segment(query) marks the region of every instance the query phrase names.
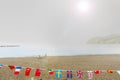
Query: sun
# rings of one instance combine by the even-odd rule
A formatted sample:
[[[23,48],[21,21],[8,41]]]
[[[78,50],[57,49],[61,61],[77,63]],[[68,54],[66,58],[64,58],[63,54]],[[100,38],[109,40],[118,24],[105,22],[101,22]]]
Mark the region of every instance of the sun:
[[[81,13],[85,13],[83,14],[90,13],[92,9],[92,5],[90,1],[86,0],[82,0],[78,2],[77,5],[77,10]]]

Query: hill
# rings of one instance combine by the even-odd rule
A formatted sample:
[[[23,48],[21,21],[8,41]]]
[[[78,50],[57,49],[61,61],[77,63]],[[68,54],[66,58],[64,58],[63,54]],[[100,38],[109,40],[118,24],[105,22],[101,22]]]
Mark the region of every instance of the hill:
[[[120,44],[120,35],[109,35],[111,36],[99,37],[95,37],[87,41],[89,42],[86,43],[91,44]]]

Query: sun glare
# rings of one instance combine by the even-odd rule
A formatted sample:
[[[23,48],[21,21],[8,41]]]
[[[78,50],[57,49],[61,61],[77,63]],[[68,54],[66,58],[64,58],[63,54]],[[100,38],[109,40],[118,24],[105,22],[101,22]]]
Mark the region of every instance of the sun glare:
[[[91,2],[87,0],[81,0],[81,1],[77,3],[77,11],[82,14],[90,14],[92,11],[93,6]]]

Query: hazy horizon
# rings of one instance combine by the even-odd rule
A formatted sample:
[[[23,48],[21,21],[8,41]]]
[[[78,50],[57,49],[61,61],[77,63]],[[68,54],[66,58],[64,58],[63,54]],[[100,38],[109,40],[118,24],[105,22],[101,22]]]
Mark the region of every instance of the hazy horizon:
[[[32,55],[37,54],[39,53],[41,48],[46,49],[48,49],[49,55],[58,55],[62,54],[67,55],[71,55],[75,53],[78,54],[78,53],[87,54],[89,51],[91,55],[95,52],[102,54],[103,52],[107,52],[106,53],[111,51],[111,53],[115,52],[119,53],[120,47],[115,47],[108,49],[104,50],[104,46],[98,47],[101,49],[97,49],[94,47],[82,49],[82,44],[84,48],[84,46],[89,39],[96,37],[101,37],[116,34],[116,35],[120,35],[120,8],[120,0],[33,0],[1,0],[0,3],[0,45],[5,44],[11,44],[20,45],[23,49],[17,49],[13,48],[12,50],[10,49],[7,50],[0,47],[0,56],[7,56],[26,55]],[[24,49],[27,46],[28,50]],[[103,47],[102,51],[101,47]],[[68,51],[71,50],[71,52]],[[64,49],[62,50],[59,49]]]
[[[66,56],[81,55],[96,55],[111,54],[120,54],[120,45],[116,44],[112,45],[114,44],[104,45],[99,45],[101,44],[97,45],[99,44],[95,45],[83,45],[79,48],[70,48],[72,49],[68,48],[53,48],[49,49],[45,48],[36,48],[20,47],[16,47],[12,48],[14,47],[10,48],[12,47],[7,48],[7,47],[0,48],[0,57],[22,57],[37,56],[39,55],[44,56],[44,55],[51,56]]]

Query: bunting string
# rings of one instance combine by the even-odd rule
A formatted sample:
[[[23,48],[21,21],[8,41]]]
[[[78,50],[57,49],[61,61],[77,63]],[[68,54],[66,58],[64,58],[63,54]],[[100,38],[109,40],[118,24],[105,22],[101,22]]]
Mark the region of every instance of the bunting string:
[[[54,74],[55,72],[55,77],[58,78],[62,78],[63,76],[62,77],[62,73],[64,70],[67,74],[66,77],[69,78],[73,78],[72,72],[74,71],[78,71],[76,72],[76,76],[79,78],[82,78],[83,77],[83,73],[86,72],[88,75],[88,79],[92,79],[93,78],[93,74],[100,74],[101,72],[112,73],[117,72],[120,76],[120,70],[67,70],[59,69],[55,69],[47,68],[49,69],[40,68],[26,67],[22,66],[8,65],[4,64],[0,64],[0,68],[5,67],[3,66],[8,67],[12,70],[14,70],[14,75],[19,75],[19,74],[22,68],[23,70],[23,68],[26,69],[25,72],[25,76],[29,76],[32,69],[35,69],[35,76],[40,76],[42,71],[47,70],[50,76]]]
[[[7,67],[11,66],[9,65],[0,64],[0,69],[2,65],[3,68],[3,66]],[[51,69],[55,71],[58,70],[66,71],[68,70],[60,69]],[[102,72],[109,72],[106,70],[99,70]],[[118,70],[111,70],[114,72],[120,71],[120,69]],[[91,70],[82,70],[82,72],[86,72]],[[23,67],[25,69],[29,67],[27,67],[21,66],[23,70]],[[44,71],[45,70],[49,70],[47,69],[39,68]],[[30,67],[31,69],[35,69],[37,68]],[[73,70],[72,68],[72,71],[76,71],[78,70]],[[94,71],[96,70],[92,70],[90,71]],[[15,64],[14,67],[16,67]]]

